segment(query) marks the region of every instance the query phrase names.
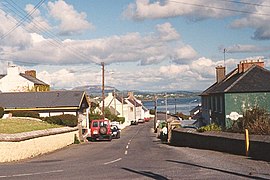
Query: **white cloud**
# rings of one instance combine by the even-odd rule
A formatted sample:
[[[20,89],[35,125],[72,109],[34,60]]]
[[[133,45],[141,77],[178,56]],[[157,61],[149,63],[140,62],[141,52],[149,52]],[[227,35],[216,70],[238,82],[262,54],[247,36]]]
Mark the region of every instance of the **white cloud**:
[[[157,31],[159,32],[160,38],[161,40],[165,41],[176,40],[180,38],[180,36],[177,31],[173,28],[171,24],[167,22],[167,23],[157,25]]]
[[[270,18],[269,13],[270,15],[270,9],[268,6],[269,2],[265,0],[261,1],[255,3],[257,3],[261,5],[262,6],[249,6],[249,12],[252,12],[252,14],[250,14],[242,18],[235,20],[231,25],[231,27],[236,28],[243,28],[247,27],[254,28],[255,30],[253,37],[255,39],[261,40],[268,39],[269,41],[270,37],[270,26],[269,22]]]
[[[59,0],[57,1],[48,3],[49,12],[51,16],[60,21],[60,27],[59,27],[61,36],[62,35],[73,35],[80,34],[86,30],[90,29],[95,27],[91,24],[91,23],[87,21],[86,17],[87,17],[86,13],[82,12],[80,13],[75,10],[73,6],[68,4],[64,1],[63,0]]]
[[[251,53],[262,52],[269,51],[270,49],[270,45],[269,47],[263,46],[259,46],[248,44],[236,44],[226,48],[226,52],[229,53]]]
[[[86,40],[74,40],[68,39],[61,42],[55,41],[51,39],[46,39],[43,37],[36,34],[32,34],[32,40],[33,44],[30,48],[11,54],[15,59],[19,59],[25,61],[32,61],[43,64],[65,64],[96,63],[100,64],[101,62],[105,62],[107,64],[119,62],[139,62],[144,65],[154,64],[169,60],[179,63],[186,61],[193,58],[197,55],[196,51],[190,46],[185,44],[180,40],[180,36],[174,28],[168,22],[163,24],[157,25],[155,32],[144,35],[136,32],[123,35],[107,37],[98,39]]]
[[[136,2],[129,4],[127,8],[123,14],[126,17],[131,18],[136,20],[164,18],[180,16],[185,16],[190,18],[194,20],[209,18],[222,18],[233,15],[233,13],[228,11],[221,10],[222,8],[227,9],[234,8],[233,4],[220,1],[214,1],[210,0],[202,1],[198,0],[180,1],[176,0],[172,1],[168,0],[160,1],[140,0],[136,0]]]
[[[28,33],[22,28],[20,26],[16,28],[14,28],[16,25],[17,21],[12,17],[4,12],[5,11],[0,10],[0,39],[0,46],[5,47],[13,47],[11,48],[15,50],[20,49],[24,49],[30,46],[32,42],[31,43],[31,39]]]
[[[34,11],[33,12],[34,7],[35,6],[31,4],[27,4],[25,8],[25,11],[29,14],[31,14],[30,18],[32,19],[27,21],[31,21],[25,25],[25,27],[28,31],[29,32],[41,32],[50,30],[51,28],[47,20],[43,18],[39,9],[37,9]]]

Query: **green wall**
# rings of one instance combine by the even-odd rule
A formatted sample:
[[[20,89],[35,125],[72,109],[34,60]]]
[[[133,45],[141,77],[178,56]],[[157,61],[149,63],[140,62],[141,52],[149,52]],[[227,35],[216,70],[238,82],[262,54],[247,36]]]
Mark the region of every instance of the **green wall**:
[[[226,128],[230,128],[232,124],[233,121],[228,118],[226,118],[226,115],[228,115],[232,112],[236,112],[241,115],[243,115],[243,112],[248,109],[256,106],[266,109],[269,113],[270,111],[270,92],[264,92],[262,93],[235,93],[225,94],[225,118]]]

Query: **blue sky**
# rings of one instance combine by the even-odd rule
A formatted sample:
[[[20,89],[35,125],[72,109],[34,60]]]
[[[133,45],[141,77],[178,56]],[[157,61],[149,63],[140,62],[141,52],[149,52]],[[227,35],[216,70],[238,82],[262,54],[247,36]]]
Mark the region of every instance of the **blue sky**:
[[[270,38],[270,3],[265,0],[252,1],[248,0],[192,0],[188,1],[176,0],[119,0],[115,1],[105,0],[73,0],[39,1],[29,0],[22,1],[0,0],[0,7],[0,59],[1,73],[5,73],[9,62],[21,67],[21,71],[32,69],[36,69],[38,78],[50,84],[53,89],[71,89],[77,86],[101,84],[101,62],[105,62],[105,83],[120,90],[168,91],[181,90],[204,90],[215,82],[215,67],[223,64],[223,50],[226,49],[226,68],[227,72],[235,68],[241,60],[264,58],[265,66],[269,70]]]

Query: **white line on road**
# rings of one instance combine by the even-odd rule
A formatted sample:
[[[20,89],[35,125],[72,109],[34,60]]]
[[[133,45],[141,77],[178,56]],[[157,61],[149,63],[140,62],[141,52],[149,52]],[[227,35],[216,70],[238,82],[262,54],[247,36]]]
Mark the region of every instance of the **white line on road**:
[[[17,174],[5,176],[0,176],[0,178],[4,178],[17,177],[29,176],[40,175],[44,174],[59,173],[65,171],[63,170],[56,170],[52,171],[42,172],[29,173],[21,174]]]
[[[126,148],[127,149],[130,147],[127,145]]]
[[[125,154],[126,156],[128,152],[128,151],[126,149]]]
[[[106,165],[114,163],[119,161],[123,159],[121,158],[118,159],[104,163],[104,165]]]

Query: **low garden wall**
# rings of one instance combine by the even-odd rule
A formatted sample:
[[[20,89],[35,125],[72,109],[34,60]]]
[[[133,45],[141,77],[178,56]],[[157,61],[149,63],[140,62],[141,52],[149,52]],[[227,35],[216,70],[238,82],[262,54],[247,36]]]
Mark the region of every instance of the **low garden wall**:
[[[65,127],[61,128],[56,128],[52,129],[29,132],[13,134],[0,134],[0,162],[7,162],[16,161],[24,159],[29,158],[42,154],[54,151],[74,143],[75,136],[79,137],[78,136],[78,127],[73,128],[69,127]]]
[[[218,131],[214,132],[205,132],[201,133],[181,128],[173,129],[170,142],[172,145],[179,146],[195,148],[212,150],[224,152],[241,155],[246,155],[245,146],[245,135],[237,133],[219,132]],[[256,159],[270,161],[270,136],[260,135],[249,135],[250,142],[249,149],[249,157]]]

